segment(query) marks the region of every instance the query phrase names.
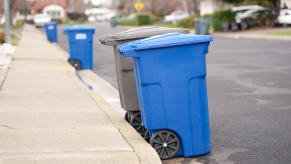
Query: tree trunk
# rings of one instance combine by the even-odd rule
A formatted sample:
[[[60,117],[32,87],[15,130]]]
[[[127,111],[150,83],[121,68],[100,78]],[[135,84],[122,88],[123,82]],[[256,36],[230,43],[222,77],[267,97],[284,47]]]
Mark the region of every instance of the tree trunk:
[[[150,0],[150,13],[151,15],[155,15],[155,9],[156,1],[158,0]]]
[[[277,15],[279,15],[279,14],[281,7],[281,0],[276,0],[275,3],[275,10]]]
[[[10,2],[9,6],[10,10],[9,9],[10,13],[10,18],[9,22],[12,27],[13,23],[13,19],[15,12],[15,5],[17,1],[18,0],[11,0],[8,2]]]
[[[194,9],[193,7],[194,11],[195,16],[196,15],[200,15],[199,7],[200,3],[199,0],[193,0],[193,5]]]

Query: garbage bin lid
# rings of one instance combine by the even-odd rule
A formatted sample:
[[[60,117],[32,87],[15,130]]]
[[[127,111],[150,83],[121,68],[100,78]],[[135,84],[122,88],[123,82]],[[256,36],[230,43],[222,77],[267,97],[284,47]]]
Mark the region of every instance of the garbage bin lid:
[[[95,28],[90,26],[82,25],[75,25],[73,26],[69,26],[64,28],[63,30],[64,32],[79,31],[90,31],[95,32]]]
[[[140,39],[147,38],[152,36],[159,35],[167,33],[175,32],[184,33],[189,33],[189,30],[184,29],[180,28],[172,28],[153,26],[149,26],[145,27],[137,28],[118,33],[106,35],[102,37],[99,38],[100,42],[103,44],[111,46],[115,46],[121,43],[118,42],[129,40]]]
[[[210,35],[199,35],[189,34],[173,33],[169,33],[167,34],[159,35],[148,38],[135,41],[125,44],[118,46],[118,51],[124,56],[132,57],[136,57],[138,55],[135,53],[127,53],[130,52],[137,51],[139,50],[152,49],[168,47],[191,44],[209,42],[213,40],[213,37]]]

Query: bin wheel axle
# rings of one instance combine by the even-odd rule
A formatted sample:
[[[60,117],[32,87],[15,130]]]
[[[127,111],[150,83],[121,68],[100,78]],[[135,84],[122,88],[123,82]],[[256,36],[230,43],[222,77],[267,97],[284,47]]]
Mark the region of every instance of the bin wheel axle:
[[[153,134],[150,140],[150,142],[151,146],[155,149],[161,159],[169,159],[175,156],[179,150],[180,148],[180,143],[179,139],[177,135],[171,131],[167,130],[163,130],[153,133]]]
[[[81,61],[76,59],[69,59],[69,63],[77,70],[80,70],[82,67]]]

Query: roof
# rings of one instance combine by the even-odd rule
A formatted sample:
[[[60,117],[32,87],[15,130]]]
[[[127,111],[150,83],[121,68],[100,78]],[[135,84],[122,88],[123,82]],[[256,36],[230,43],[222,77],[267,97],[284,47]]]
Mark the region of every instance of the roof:
[[[27,0],[25,1],[16,1],[14,5],[13,4],[14,9],[19,10],[24,9],[24,2],[26,6],[26,9],[31,10],[42,10],[45,6],[53,4],[56,4],[64,7],[65,9],[67,5],[67,0]],[[0,0],[0,15],[3,11],[4,13],[3,6],[3,0]]]
[[[33,5],[32,8],[32,10],[41,10],[48,5],[56,4],[61,6],[65,8],[66,8],[67,4],[67,0],[36,0]]]

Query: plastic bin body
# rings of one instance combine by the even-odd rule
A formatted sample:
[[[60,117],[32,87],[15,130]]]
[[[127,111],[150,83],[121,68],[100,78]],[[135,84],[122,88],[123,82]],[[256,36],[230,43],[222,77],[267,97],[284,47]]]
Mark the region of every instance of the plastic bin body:
[[[57,28],[58,24],[57,22],[49,22],[44,25],[45,31],[47,38],[47,40],[53,43],[58,42]]]
[[[120,100],[122,108],[129,112],[135,112],[140,111],[139,105],[139,101],[137,93],[136,81],[135,79],[133,67],[133,62],[131,58],[126,58],[120,55],[118,51],[117,50],[117,46],[114,46],[114,52],[116,69],[118,85]],[[120,41],[119,43],[120,45],[124,42]]]
[[[69,55],[69,60],[79,60],[81,63],[81,69],[93,69],[93,36],[95,32],[95,29],[91,27],[87,26],[71,26],[73,27],[68,27],[64,29],[64,31],[67,35],[68,37],[69,47],[69,51],[70,57]]]
[[[129,112],[135,112],[140,111],[139,102],[137,91],[135,76],[133,66],[133,62],[131,58],[127,58],[122,56],[117,49],[117,46],[125,43],[139,39],[147,38],[153,36],[167,33],[172,32],[189,33],[189,31],[184,29],[164,28],[153,26],[150,27],[146,27],[138,28],[126,31],[120,33],[107,35],[99,39],[102,44],[106,45],[113,46],[115,58],[118,86],[119,93],[120,97],[121,105],[123,109]]]
[[[132,57],[134,60],[134,65],[143,121],[144,126],[152,133],[159,130],[170,130],[175,132],[180,138],[182,145],[179,155],[186,157],[207,154],[211,149],[209,128],[208,105],[206,78],[206,55],[208,51],[208,46],[213,37],[207,36],[197,36],[199,38],[191,42],[191,37],[187,44],[187,35],[185,34],[178,39],[175,39],[182,34],[171,34],[169,35],[162,35],[155,43],[155,39],[146,41],[146,39],[126,44],[119,47],[121,54],[127,57]],[[193,39],[196,35],[191,35]],[[145,47],[139,46],[144,44]],[[149,44],[154,43],[153,45]]]
[[[195,28],[196,34],[201,35],[208,35],[209,33],[209,27],[211,23],[212,22],[208,19],[197,19],[195,22]]]

